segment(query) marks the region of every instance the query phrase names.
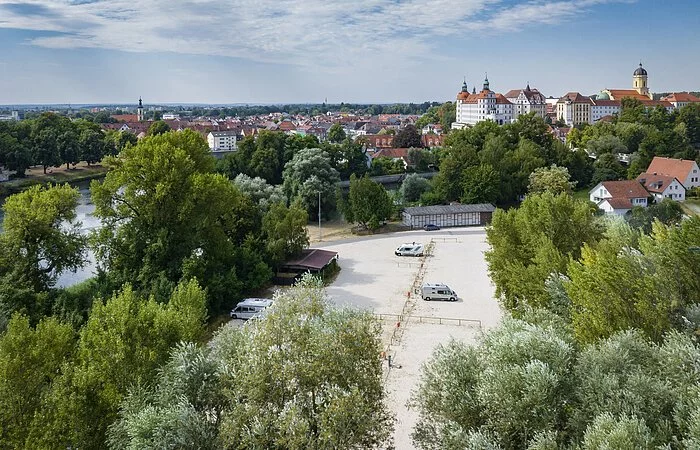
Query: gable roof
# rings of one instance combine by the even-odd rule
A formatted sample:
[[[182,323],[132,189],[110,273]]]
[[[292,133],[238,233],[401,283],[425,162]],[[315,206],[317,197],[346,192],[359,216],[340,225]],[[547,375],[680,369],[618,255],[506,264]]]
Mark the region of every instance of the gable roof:
[[[700,102],[700,98],[697,97],[689,93],[683,92],[678,93],[673,93],[660,99],[662,101],[666,101],[674,103],[680,102],[684,102],[691,103]]]
[[[569,92],[560,98],[558,102],[565,102],[567,99],[573,103],[582,103],[593,104],[593,103],[590,97],[584,96],[578,92]]]
[[[655,173],[641,173],[637,178],[638,181],[644,185],[649,192],[661,194],[675,180],[679,185],[684,186],[675,177],[671,176],[654,174]]]
[[[630,198],[608,198],[600,201],[598,204],[599,205],[606,202],[614,209],[631,209],[633,206]]]
[[[657,156],[653,158],[646,172],[652,174],[656,173],[657,174],[665,175],[674,177],[685,182],[692,169],[693,169],[696,163],[692,160],[683,160]]]
[[[644,198],[648,197],[648,193],[644,187],[636,180],[623,180],[619,181],[606,181],[601,183],[610,194],[612,198],[621,198],[625,199],[634,198]]]

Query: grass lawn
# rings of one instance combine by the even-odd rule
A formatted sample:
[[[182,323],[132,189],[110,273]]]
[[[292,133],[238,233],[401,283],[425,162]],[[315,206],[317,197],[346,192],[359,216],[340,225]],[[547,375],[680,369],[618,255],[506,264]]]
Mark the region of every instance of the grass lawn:
[[[680,203],[682,208],[683,208],[684,212],[690,215],[696,215],[700,216],[700,199],[693,198],[691,199],[686,199],[685,202]]]
[[[584,188],[575,191],[572,196],[576,199],[581,200],[589,200],[589,188]]]
[[[100,165],[94,165],[88,166],[84,162],[76,165],[76,166],[67,170],[65,166],[50,168],[45,175],[41,166],[35,166],[27,170],[25,178],[19,178],[0,183],[0,197],[14,194],[22,191],[34,185],[51,183],[55,184],[59,184],[75,182],[99,178],[106,174],[107,168]]]

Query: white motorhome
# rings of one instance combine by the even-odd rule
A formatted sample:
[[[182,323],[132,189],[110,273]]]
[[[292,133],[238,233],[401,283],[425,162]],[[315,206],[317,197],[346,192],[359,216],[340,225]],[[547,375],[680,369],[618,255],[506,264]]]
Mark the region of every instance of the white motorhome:
[[[422,299],[426,301],[435,300],[440,300],[457,301],[458,297],[457,295],[448,285],[440,283],[423,283],[421,290],[421,295]]]
[[[248,298],[238,303],[236,307],[230,312],[230,317],[234,319],[242,319],[247,320],[261,315],[266,308],[270,307],[273,303],[273,301],[268,299],[252,298]]]
[[[396,248],[395,253],[396,256],[424,256],[424,247],[422,243],[412,242],[414,243],[405,243]]]

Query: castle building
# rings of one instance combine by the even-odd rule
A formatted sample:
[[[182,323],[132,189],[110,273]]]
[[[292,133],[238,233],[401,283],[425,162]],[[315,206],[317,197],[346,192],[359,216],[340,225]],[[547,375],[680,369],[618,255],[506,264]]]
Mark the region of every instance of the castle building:
[[[466,81],[463,84],[461,91],[458,93],[456,103],[456,121],[452,125],[452,129],[461,129],[467,126],[472,126],[482,121],[491,120],[500,125],[511,123],[514,118],[514,105],[503,95],[490,90],[490,85],[487,75],[481,91],[477,93],[475,89],[470,95]]]
[[[528,81],[526,89],[517,89],[509,91],[504,95],[513,105],[513,120],[516,120],[519,115],[526,114],[533,112],[539,117],[545,120],[547,113],[547,104],[545,96],[536,89],[531,89]]]

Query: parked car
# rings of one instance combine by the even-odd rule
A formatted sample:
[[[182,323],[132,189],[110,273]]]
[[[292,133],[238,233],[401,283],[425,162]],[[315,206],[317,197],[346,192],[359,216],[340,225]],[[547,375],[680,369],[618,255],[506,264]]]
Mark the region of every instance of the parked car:
[[[396,248],[395,253],[396,256],[423,256],[424,252],[424,248],[422,243],[412,242],[414,243],[405,243],[400,246]]]
[[[422,299],[426,301],[435,300],[445,300],[453,302],[457,301],[458,297],[454,290],[451,289],[448,285],[441,283],[424,283],[421,288],[421,295]]]
[[[423,227],[423,229],[426,231],[433,231],[440,230],[440,227],[436,225],[432,224],[428,224]]]

